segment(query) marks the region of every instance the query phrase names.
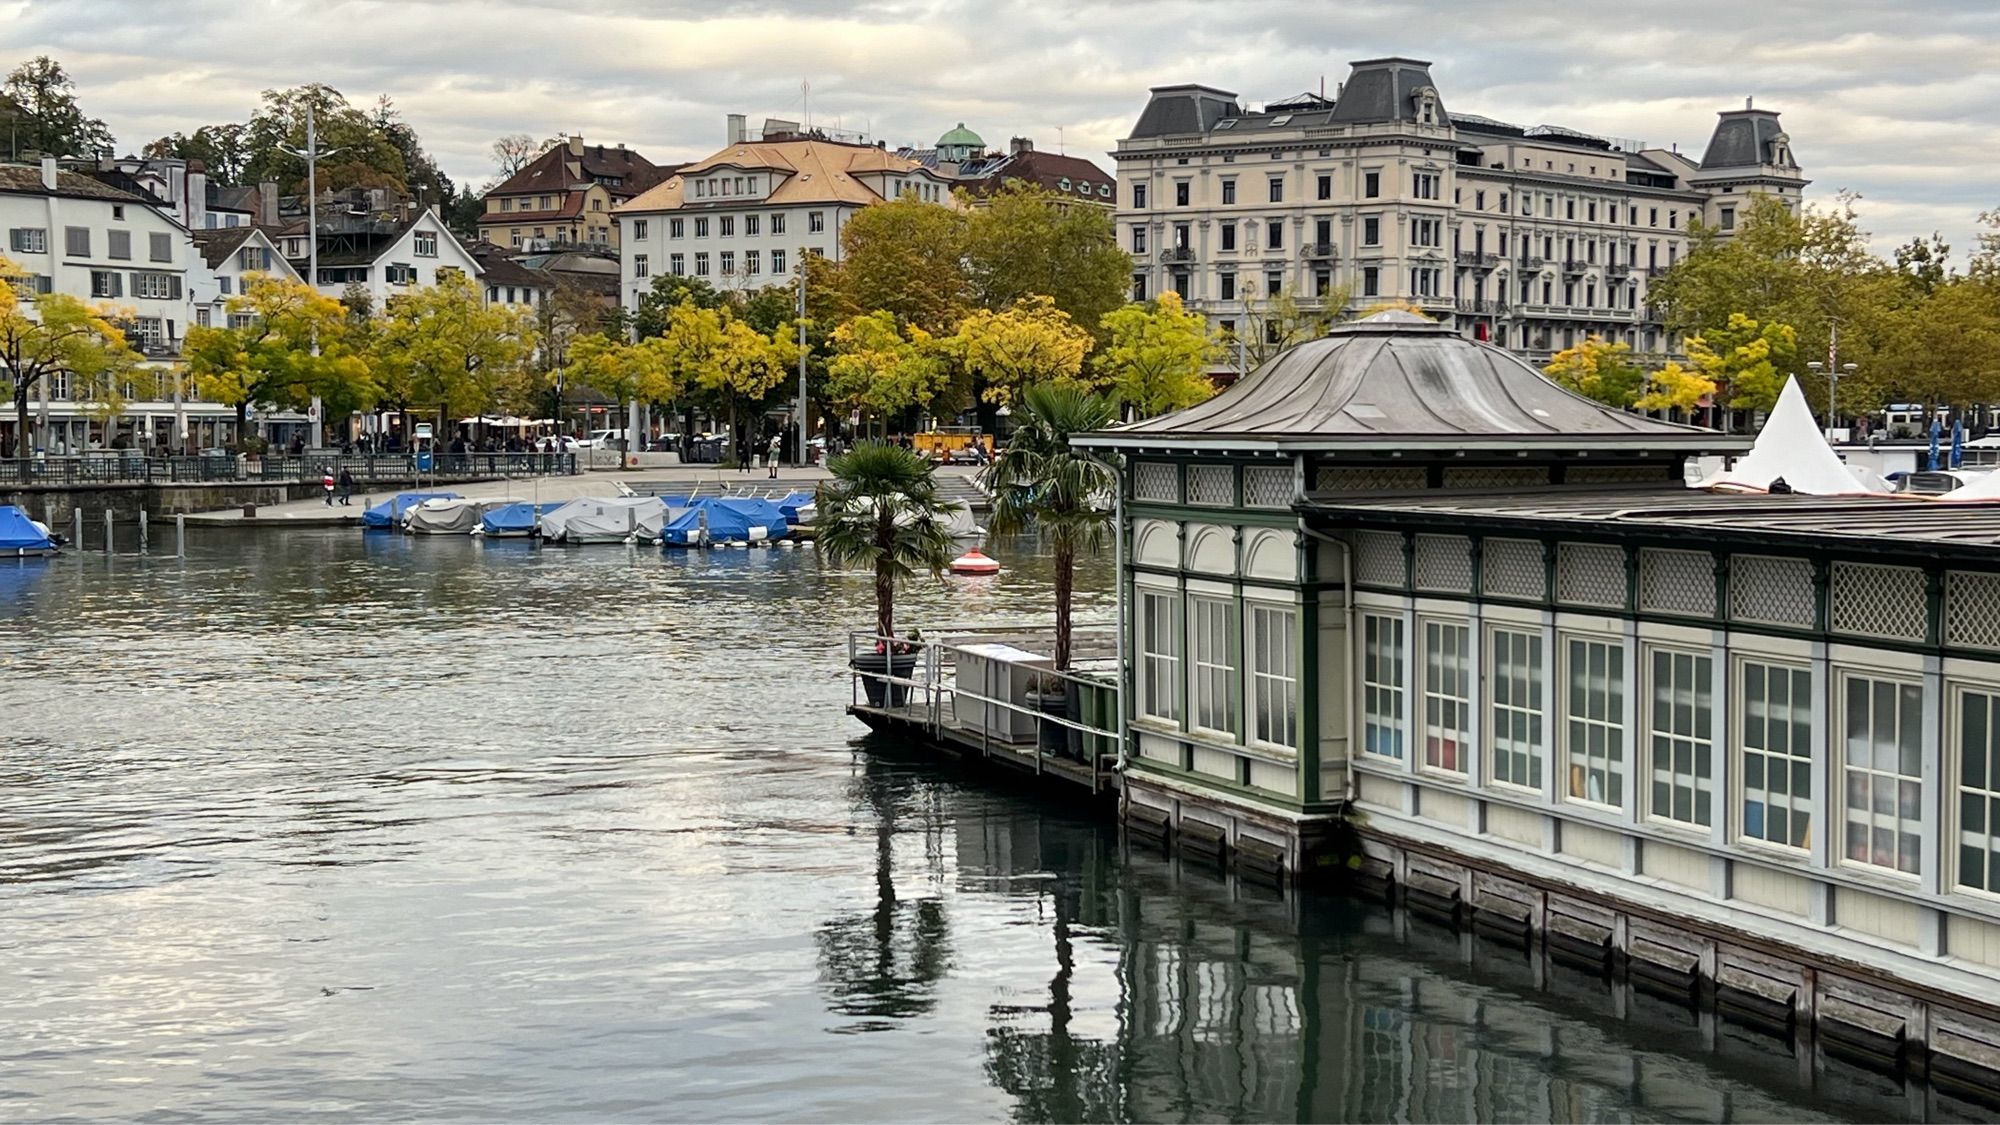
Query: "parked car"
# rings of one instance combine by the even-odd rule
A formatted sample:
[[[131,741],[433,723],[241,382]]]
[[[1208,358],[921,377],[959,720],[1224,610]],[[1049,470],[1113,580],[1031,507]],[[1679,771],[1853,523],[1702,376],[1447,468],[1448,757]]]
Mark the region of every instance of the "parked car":
[[[625,431],[621,429],[600,429],[591,431],[578,445],[582,449],[625,449]]]

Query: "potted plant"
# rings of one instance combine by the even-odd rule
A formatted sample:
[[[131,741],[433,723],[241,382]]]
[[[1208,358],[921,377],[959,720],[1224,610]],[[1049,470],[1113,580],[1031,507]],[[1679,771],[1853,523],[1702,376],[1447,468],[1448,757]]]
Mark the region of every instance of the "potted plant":
[[[870,706],[901,705],[908,688],[886,682],[884,675],[906,680],[915,669],[921,638],[898,639],[894,630],[894,606],[896,587],[923,572],[940,581],[952,555],[948,520],[961,506],[938,496],[931,467],[912,451],[879,443],[863,443],[829,461],[833,479],[823,488],[815,526],[821,555],[836,566],[863,566],[873,570],[876,613],[874,651],[854,654],[851,667],[863,674],[863,684]]]
[[[990,525],[996,534],[1009,537],[1033,526],[1052,550],[1056,607],[1054,670],[1065,673],[1072,667],[1071,620],[1075,560],[1080,551],[1101,549],[1107,537],[1116,482],[1113,465],[1097,455],[1070,447],[1070,437],[1110,426],[1117,418],[1113,401],[1071,383],[1059,382],[1028,386],[1011,416],[1017,427],[1006,450],[993,462],[990,479],[995,501]],[[1066,736],[1063,744],[1073,756],[1081,754],[1081,733],[1050,724],[1043,728]],[[1063,693],[1066,717],[1079,719],[1081,699],[1077,692]]]
[[[1052,674],[1042,674],[1033,679],[1023,697],[1023,703],[1045,716],[1068,718],[1070,694],[1067,683],[1061,678]],[[1042,751],[1053,754],[1064,754],[1068,748],[1068,729],[1061,724],[1044,720],[1038,720],[1039,746]]]

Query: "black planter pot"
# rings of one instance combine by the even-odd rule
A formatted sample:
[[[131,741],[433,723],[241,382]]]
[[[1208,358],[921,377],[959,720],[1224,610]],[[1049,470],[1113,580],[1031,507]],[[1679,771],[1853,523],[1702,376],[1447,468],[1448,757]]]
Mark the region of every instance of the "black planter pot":
[[[1064,691],[1050,692],[1030,691],[1024,697],[1024,702],[1033,707],[1043,715],[1068,718],[1070,693]],[[1039,722],[1039,747],[1043,752],[1060,755],[1067,751],[1069,731],[1059,723],[1044,721]]]
[[[869,707],[901,707],[907,704],[909,688],[906,684],[888,682],[885,675],[908,680],[915,669],[917,658],[915,653],[886,654],[882,653],[866,653],[853,656],[850,667],[860,673],[864,696]]]

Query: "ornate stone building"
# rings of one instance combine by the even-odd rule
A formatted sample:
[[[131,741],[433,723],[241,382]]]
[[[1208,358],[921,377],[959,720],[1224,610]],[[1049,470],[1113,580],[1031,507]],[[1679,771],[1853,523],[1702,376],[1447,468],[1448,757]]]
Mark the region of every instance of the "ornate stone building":
[[[1252,331],[1261,311],[1282,291],[1309,308],[1345,290],[1351,311],[1387,302],[1411,303],[1473,338],[1491,341],[1538,360],[1591,334],[1627,342],[1642,354],[1671,350],[1647,302],[1648,285],[1686,253],[1691,219],[1729,232],[1756,194],[1773,194],[1795,208],[1806,184],[1776,112],[1751,106],[1721,113],[1702,157],[1548,125],[1525,127],[1447,109],[1424,61],[1386,58],[1358,61],[1332,98],[1307,93],[1251,110],[1229,92],[1195,84],[1156,87],[1132,131],[1117,147],[1119,236],[1135,259],[1134,296],[1142,299],[1172,288],[1226,331]]]

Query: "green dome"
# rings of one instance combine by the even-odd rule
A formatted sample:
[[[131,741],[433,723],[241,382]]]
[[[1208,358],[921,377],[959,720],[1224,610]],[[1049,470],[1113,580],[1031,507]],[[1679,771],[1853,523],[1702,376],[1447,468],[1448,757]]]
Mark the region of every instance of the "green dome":
[[[940,137],[937,143],[937,148],[960,147],[980,149],[985,148],[983,140],[980,136],[966,128],[965,123],[959,122],[957,126]]]

